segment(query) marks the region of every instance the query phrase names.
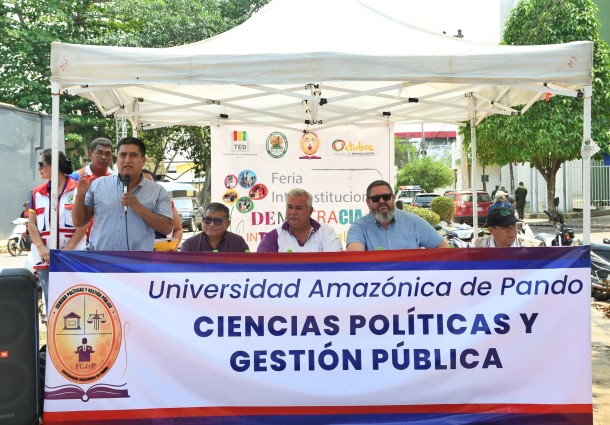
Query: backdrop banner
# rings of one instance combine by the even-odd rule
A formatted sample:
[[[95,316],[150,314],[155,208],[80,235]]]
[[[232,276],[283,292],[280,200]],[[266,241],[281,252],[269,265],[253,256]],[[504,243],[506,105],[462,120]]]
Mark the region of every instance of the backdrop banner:
[[[334,227],[344,245],[347,232],[351,223],[369,212],[366,206],[366,188],[372,181],[382,179],[393,185],[394,173],[394,134],[393,125],[344,125],[317,131],[313,130],[301,132],[260,125],[223,125],[211,127],[212,149],[212,172],[211,195],[213,201],[225,203],[229,207],[232,222],[229,230],[243,236],[251,250],[255,251],[264,234],[285,222],[285,193],[294,188],[303,188],[312,194],[314,211],[311,218]]]
[[[572,247],[419,250],[321,253],[250,253],[106,252],[52,251],[44,415],[44,424],[169,424],[382,424],[393,423],[592,424],[590,325],[590,247]]]

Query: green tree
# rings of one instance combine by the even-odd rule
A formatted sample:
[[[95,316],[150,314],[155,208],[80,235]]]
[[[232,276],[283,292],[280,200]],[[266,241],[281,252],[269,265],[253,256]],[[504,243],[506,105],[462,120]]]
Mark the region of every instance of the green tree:
[[[583,100],[561,96],[554,96],[546,101],[537,102],[522,117],[492,116],[485,119],[477,129],[477,158],[482,165],[502,165],[518,162],[528,162],[541,173],[547,183],[547,208],[554,209],[555,185],[557,173],[563,163],[580,157],[583,128],[582,116]],[[563,43],[582,40],[594,41],[592,116],[591,138],[599,143],[603,151],[607,151],[610,138],[610,57],[608,45],[598,35],[599,22],[596,17],[596,7],[591,0],[566,0],[549,5],[546,0],[521,0],[510,16],[503,35],[504,44],[521,45]],[[468,128],[464,131],[467,148],[470,141],[470,132]]]
[[[394,145],[395,147],[395,163],[398,168],[402,168],[410,162],[415,159],[419,156],[416,144],[410,143],[408,139],[404,139],[396,137]]]
[[[51,113],[50,74],[50,46],[53,41],[81,44],[93,44],[141,47],[168,47],[201,41],[242,23],[269,0],[75,0],[6,0],[0,3],[0,101],[30,110]],[[103,117],[95,105],[89,100],[79,96],[64,96],[60,104],[60,114],[65,120],[66,151],[78,167],[85,158],[89,141],[101,135],[114,140],[115,124],[113,117]],[[209,163],[209,147],[201,143],[206,137],[185,138],[194,143],[192,150],[186,150],[189,160]],[[177,133],[171,140],[180,140],[181,135],[187,133],[209,135],[209,130],[182,130],[174,128]],[[154,144],[160,145],[159,141],[149,141],[148,148],[154,151]],[[204,174],[204,166],[198,167],[196,172]]]
[[[0,5],[0,101],[33,111],[51,113],[50,72],[50,43],[57,40],[68,42],[86,44],[107,31],[108,27],[105,17],[105,2],[88,0],[39,1],[33,0],[5,0]],[[86,146],[82,146],[83,140],[90,141],[95,135],[94,127],[103,128],[103,117],[89,100],[79,97],[72,97],[62,100],[60,107],[60,115],[65,118],[65,131],[67,150],[71,148],[77,151],[76,158],[86,155]]]
[[[166,174],[166,170],[162,168],[165,161],[170,164],[175,156],[180,154],[194,163],[191,171],[197,176],[209,176],[211,167],[210,157],[211,141],[209,127],[202,127],[194,126],[186,127],[183,126],[179,127],[170,127],[141,133],[140,135],[147,146],[147,155],[149,162],[153,162],[152,171],[157,174]],[[201,204],[206,206],[210,201],[210,187],[211,183],[210,179],[206,178],[204,184],[204,188],[199,192],[198,197]]]
[[[452,184],[454,180],[452,169],[441,162],[437,161],[430,157],[425,156],[411,162],[397,172],[397,186],[408,185],[419,185],[427,192],[431,192],[438,188],[448,186]]]

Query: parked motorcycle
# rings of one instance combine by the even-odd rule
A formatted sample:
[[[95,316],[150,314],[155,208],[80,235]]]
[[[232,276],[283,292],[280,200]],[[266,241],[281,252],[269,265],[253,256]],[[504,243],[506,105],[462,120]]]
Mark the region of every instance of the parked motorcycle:
[[[13,229],[12,234],[9,236],[7,246],[9,252],[12,256],[16,256],[20,255],[24,251],[30,251],[32,242],[28,232],[27,233],[27,228],[28,218],[18,218],[12,221],[15,226]]]
[[[543,211],[549,218],[553,224],[556,230],[554,235],[546,233],[540,233],[536,235],[536,239],[541,240],[545,243],[545,246],[570,246],[578,243],[575,238],[575,235],[573,229],[567,226],[563,216],[558,208],[559,204],[559,199],[557,196],[554,200],[555,211],[557,212],[552,213],[546,210]]]
[[[598,301],[605,301],[610,299],[610,240],[604,239],[604,244],[590,243],[591,267],[591,278],[592,292],[591,296]]]
[[[474,228],[466,224],[461,225],[456,227],[444,227],[440,224],[435,226],[435,228],[439,234],[448,240],[449,247],[462,248],[466,248],[474,246],[471,242],[474,232]]]

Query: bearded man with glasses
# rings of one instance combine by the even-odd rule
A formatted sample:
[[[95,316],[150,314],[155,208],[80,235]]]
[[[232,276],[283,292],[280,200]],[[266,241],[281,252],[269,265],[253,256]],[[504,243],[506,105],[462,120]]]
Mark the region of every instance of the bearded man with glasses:
[[[348,251],[412,249],[427,248],[448,248],[448,243],[427,221],[415,214],[395,209],[395,196],[389,183],[382,180],[378,180],[371,183],[367,188],[367,203],[370,213],[354,222],[349,229],[346,240]]]
[[[229,210],[224,204],[213,202],[208,205],[205,210],[205,215],[202,220],[203,224],[203,231],[200,233],[189,238],[183,242],[180,250],[183,252],[215,252],[244,252],[249,251],[249,247],[243,237],[228,231],[230,225]]]

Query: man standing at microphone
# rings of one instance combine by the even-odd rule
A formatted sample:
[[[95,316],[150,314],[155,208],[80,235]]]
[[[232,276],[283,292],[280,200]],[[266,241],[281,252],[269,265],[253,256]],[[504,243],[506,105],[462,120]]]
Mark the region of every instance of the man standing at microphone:
[[[171,233],[173,226],[173,212],[167,191],[153,182],[143,178],[142,173],[146,159],[146,149],[142,140],[132,137],[127,137],[120,140],[117,146],[118,152],[117,166],[119,174],[99,178],[92,182],[79,178],[72,216],[73,222],[86,224],[95,215],[95,219],[91,232],[88,249],[96,251],[153,251],[156,230],[164,234]]]

